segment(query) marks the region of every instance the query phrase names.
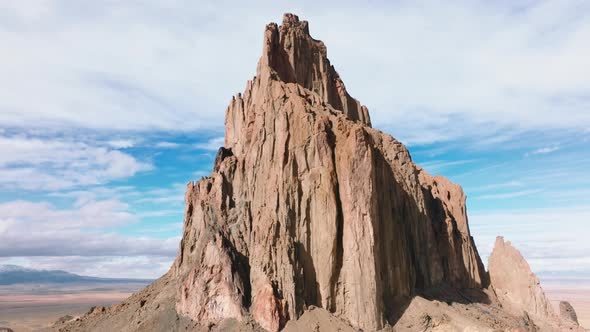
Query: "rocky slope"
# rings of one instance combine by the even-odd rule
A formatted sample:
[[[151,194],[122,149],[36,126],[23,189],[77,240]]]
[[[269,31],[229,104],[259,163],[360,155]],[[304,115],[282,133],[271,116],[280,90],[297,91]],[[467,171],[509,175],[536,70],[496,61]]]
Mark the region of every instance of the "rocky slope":
[[[187,186],[184,228],[178,257],[167,275],[117,308],[110,308],[55,327],[62,330],[99,330],[112,321],[119,331],[201,329],[240,330],[342,330],[347,327],[368,331],[385,330],[526,329],[534,325],[527,314],[505,311],[489,287],[488,278],[469,231],[464,194],[460,187],[439,176],[432,177],[413,162],[407,149],[391,136],[371,128],[368,110],[350,95],[328,58],[325,44],[310,37],[308,23],[286,13],[281,26],[271,23],[265,28],[263,50],[255,78],[247,83],[245,91],[233,98],[226,112],[225,145],[220,148],[211,175]]]

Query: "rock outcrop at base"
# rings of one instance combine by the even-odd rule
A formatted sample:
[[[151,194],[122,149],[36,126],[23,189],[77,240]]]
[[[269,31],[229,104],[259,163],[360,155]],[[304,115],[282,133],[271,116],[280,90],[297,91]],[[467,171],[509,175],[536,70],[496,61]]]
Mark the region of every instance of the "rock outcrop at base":
[[[509,241],[505,241],[503,237],[498,236],[488,262],[490,285],[490,290],[496,298],[495,300],[500,304],[504,313],[526,320],[530,331],[587,331],[578,325],[574,308],[567,302],[561,302],[559,306],[560,311],[558,316],[545,294],[537,277],[531,270],[529,265],[521,254]]]
[[[573,323],[575,325],[579,325],[576,312],[572,305],[569,302],[565,301],[560,301],[559,306],[559,315],[562,320]]]
[[[180,253],[173,269],[180,285],[177,311],[197,321],[218,321],[229,318],[242,319],[248,311],[265,330],[278,331],[289,320],[298,318],[308,306],[317,306],[345,319],[356,327],[371,330],[382,328],[389,320],[394,309],[393,298],[412,294],[417,290],[445,284],[455,287],[483,287],[485,282],[485,272],[469,231],[463,190],[443,177],[433,177],[413,163],[407,149],[393,137],[371,128],[367,109],[349,95],[340,78],[328,60],[325,44],[309,36],[308,23],[291,14],[286,14],[282,25],[270,24],[265,28],[263,52],[255,78],[247,83],[245,92],[233,98],[226,112],[225,146],[221,148],[212,175],[188,186],[186,196],[186,215]]]

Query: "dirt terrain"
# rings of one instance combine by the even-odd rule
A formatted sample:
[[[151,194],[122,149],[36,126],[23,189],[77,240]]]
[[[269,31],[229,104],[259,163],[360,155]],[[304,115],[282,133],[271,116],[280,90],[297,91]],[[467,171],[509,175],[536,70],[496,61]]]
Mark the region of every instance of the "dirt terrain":
[[[88,312],[91,307],[98,306],[106,306],[124,301],[124,299],[131,295],[131,292],[110,290],[106,291],[87,291],[79,288],[75,291],[69,291],[62,289],[60,294],[25,294],[7,295],[8,289],[2,289],[0,295],[0,327],[9,327],[16,331],[32,331],[47,328],[61,317],[68,315],[74,317],[81,316]],[[541,281],[553,306],[557,309],[560,300],[567,300],[575,307],[581,327],[590,328],[590,282],[586,281],[571,282],[557,280]],[[301,319],[286,326],[286,331],[295,331],[307,328],[313,330],[317,325],[323,330],[333,328],[354,331],[350,326],[321,309],[317,308],[308,311]],[[475,318],[480,309],[460,304],[448,306],[440,302],[437,306],[444,306],[447,316],[454,315],[453,312],[460,311],[472,310]],[[422,306],[431,304],[420,299],[417,299],[400,323],[411,320],[420,321],[415,317],[410,317]],[[397,325],[397,329],[411,329],[410,323]],[[440,324],[435,317],[430,317],[434,324]],[[231,326],[217,326],[218,329],[231,328]],[[253,325],[251,331],[257,330]]]
[[[0,327],[7,327],[12,328],[15,332],[22,331],[31,331],[50,326],[59,318],[66,315],[77,316],[81,315],[88,311],[92,306],[103,305],[110,305],[121,301],[131,294],[127,292],[94,292],[90,293],[65,294],[47,295],[0,295]]]
[[[581,283],[574,285],[570,283],[548,282],[543,284],[546,293],[555,309],[558,311],[559,301],[568,300],[574,308],[576,312],[580,326],[590,329],[590,282],[581,285]]]
[[[8,327],[16,331],[32,331],[48,327],[60,318],[67,315],[74,317],[80,316],[88,312],[91,307],[112,305],[122,301],[133,293],[145,287],[146,283],[99,283],[65,283],[17,284],[0,286],[0,327]]]

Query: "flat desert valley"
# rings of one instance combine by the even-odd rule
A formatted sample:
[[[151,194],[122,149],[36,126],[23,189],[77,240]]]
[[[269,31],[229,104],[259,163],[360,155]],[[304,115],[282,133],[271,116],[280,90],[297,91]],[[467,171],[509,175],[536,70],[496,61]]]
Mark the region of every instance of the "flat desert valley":
[[[576,312],[580,325],[590,330],[590,280],[573,280],[548,280],[542,283],[543,288],[557,312],[559,312],[559,301],[568,301],[574,308]]]
[[[35,290],[27,289],[11,289],[0,287],[0,327],[9,327],[16,332],[23,331],[39,331],[50,326],[61,317],[68,315],[75,317],[82,315],[94,306],[104,306],[120,302],[144,285],[135,284],[116,287],[111,285],[107,288],[98,286],[92,287],[72,287],[48,290],[43,288]],[[581,326],[590,328],[590,280],[581,282],[569,280],[567,281],[551,280],[543,283],[544,289],[557,311],[560,300],[567,300],[574,306]]]
[[[39,331],[50,326],[61,317],[68,315],[75,317],[82,315],[94,306],[105,306],[120,302],[137,290],[142,288],[145,284],[105,285],[98,284],[94,285],[84,285],[63,287],[58,285],[53,287],[44,285],[31,288],[31,286],[0,286],[0,327],[8,327],[16,332],[23,331]]]

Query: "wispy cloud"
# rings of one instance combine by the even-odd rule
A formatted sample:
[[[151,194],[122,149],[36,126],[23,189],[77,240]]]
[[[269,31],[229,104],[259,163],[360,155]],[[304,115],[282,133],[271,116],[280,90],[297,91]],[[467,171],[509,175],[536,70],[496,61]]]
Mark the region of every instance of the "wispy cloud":
[[[51,204],[46,202],[12,201],[0,204],[0,218],[8,223],[15,223],[24,230],[30,231],[30,227],[47,225],[51,225],[55,230],[64,229],[78,229],[82,228],[91,229],[102,229],[131,222],[136,220],[134,216],[128,211],[128,205],[117,200],[92,201],[80,200],[76,204],[75,209],[60,209],[56,208]]]
[[[590,244],[587,240],[590,236],[590,228],[587,227],[587,223],[590,219],[590,207],[586,206],[558,208],[543,208],[470,213],[470,220],[471,229],[482,257],[486,261],[493,247],[495,237],[500,234],[512,242],[523,254],[530,264],[534,272],[549,271],[571,273],[577,271],[590,272]]]
[[[431,173],[435,173],[439,172],[444,169],[447,168],[454,166],[467,164],[470,163],[476,162],[478,160],[431,160],[433,161],[429,161],[421,163],[420,162],[420,166],[427,170],[427,171]]]
[[[139,161],[130,154],[100,146],[60,139],[48,139],[23,136],[0,136],[0,187],[33,190],[37,189],[50,190],[55,190],[79,186],[100,184],[110,180],[120,179],[132,176],[139,172],[153,169],[151,164]]]
[[[154,146],[157,148],[170,149],[177,148],[181,145],[179,143],[163,141],[161,142],[157,142]]]
[[[157,278],[163,275],[170,267],[174,258],[169,256],[151,256],[123,256],[119,257],[107,256],[52,256],[48,257],[40,256],[13,257],[3,261],[3,263],[19,265],[36,269],[57,269],[88,276],[115,278]]]
[[[470,188],[470,191],[476,192],[487,191],[491,191],[500,189],[518,187],[522,187],[524,184],[520,181],[513,180],[513,181],[504,182],[500,183],[496,183]]]
[[[137,221],[136,217],[129,211],[127,204],[114,200],[98,201],[83,202],[69,209],[60,209],[47,202],[14,201],[0,204],[0,255],[4,257],[17,256],[129,256],[152,255],[170,256],[175,255],[179,238],[173,238],[164,240],[155,238],[126,236],[107,231],[115,226],[119,226]]]
[[[209,171],[205,170],[198,170],[192,173],[193,177],[198,178],[204,177],[209,175],[211,173],[210,169]]]
[[[553,146],[551,147],[547,147],[539,148],[530,152],[525,153],[525,157],[527,157],[531,155],[537,155],[548,154],[556,151],[560,149],[559,146]]]
[[[208,140],[207,142],[203,143],[195,144],[194,147],[198,149],[210,151],[215,151],[217,150],[224,145],[224,137],[222,136],[220,137],[216,137]]]
[[[474,196],[475,199],[505,199],[518,197],[527,196],[541,192],[542,191],[537,189],[534,189],[530,190],[525,190],[509,192],[490,194],[481,195],[477,196]]]
[[[123,149],[130,148],[134,146],[135,144],[135,142],[131,140],[111,140],[107,142],[108,145],[114,148]]]
[[[555,146],[557,147],[547,147],[538,149],[532,152],[534,154],[545,154],[553,152],[559,150],[559,147]]]

